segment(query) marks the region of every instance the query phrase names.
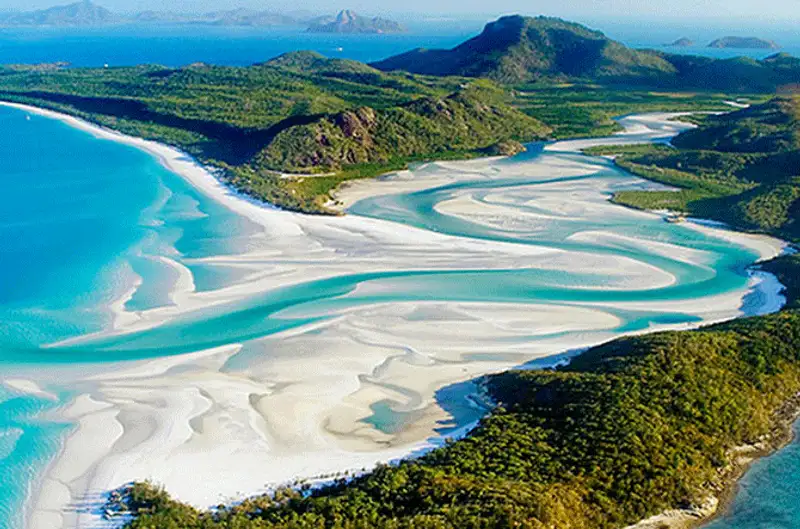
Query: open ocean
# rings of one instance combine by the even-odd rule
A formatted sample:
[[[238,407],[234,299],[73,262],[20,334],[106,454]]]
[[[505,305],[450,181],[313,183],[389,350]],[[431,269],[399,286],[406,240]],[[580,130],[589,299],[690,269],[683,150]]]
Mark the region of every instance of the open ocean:
[[[133,26],[88,29],[58,28],[0,28],[0,64],[58,62],[67,62],[75,66],[117,66],[153,63],[169,66],[179,66],[197,62],[232,65],[247,65],[264,61],[286,52],[300,50],[313,50],[327,56],[347,58],[367,62],[382,59],[417,47],[432,48],[450,48],[478,33],[487,20],[458,20],[409,23],[410,33],[395,35],[341,35],[306,33],[299,27],[252,28],[162,26],[149,28]],[[632,23],[599,19],[586,21],[590,27],[604,31],[611,37],[634,47],[655,49],[671,53],[694,54],[723,58],[744,55],[761,59],[777,51],[773,50],[721,50],[704,47],[715,38],[733,34],[753,35],[775,41],[782,46],[780,50],[800,57],[800,34],[795,27],[777,25],[740,30],[724,26],[685,27],[679,24],[659,23]],[[686,36],[695,41],[696,46],[688,48],[672,48],[664,45]]]
[[[142,310],[168,303],[162,294],[177,278],[158,259],[163,255],[191,257],[236,253],[255,226],[195,190],[144,152],[92,136],[55,121],[4,108],[0,110],[0,361],[3,378],[24,377],[31,363],[14,361],[34,350],[45,363],[71,363],[70,357],[40,349],[44,345],[102,329],[108,324],[107,304],[131,286],[134,277],[143,278],[145,286],[128,302],[127,309]],[[126,65],[152,63],[176,66],[196,62],[244,65],[266,60],[288,51],[310,49],[325,54],[371,62],[415,47],[452,47],[481,29],[482,21],[421,25],[408,35],[354,36],[308,34],[297,28],[270,29],[190,28],[30,29],[0,29],[0,63],[68,62],[76,66]],[[54,382],[49,394],[33,395],[0,386],[0,529],[20,529],[23,502],[42,470],[52,460],[71,425],[47,419],[48,413],[71,398]],[[744,481],[741,494],[728,515],[711,525],[715,529],[800,527],[800,449],[796,443],[779,454],[756,464]],[[366,216],[380,216],[391,209],[400,222],[471,237],[459,223],[441,223],[432,206],[447,195],[438,191],[410,197],[394,197],[389,205],[375,199],[359,206],[354,213]],[[741,286],[745,278],[742,266],[754,256],[737,248],[697,237],[683,242],[715,252],[721,280],[713,286],[722,290]],[[703,30],[696,36],[683,30],[648,32],[641,28],[612,26],[607,33],[632,45],[650,47],[685,36],[704,40],[724,35]],[[797,36],[761,33],[757,36],[785,42],[789,52],[800,52]],[[199,268],[193,271],[199,289],[225,280]],[[684,233],[661,224],[637,227],[660,237]],[[343,277],[343,284],[330,285],[332,297],[351,280]],[[710,54],[731,53],[700,48],[686,51]],[[188,335],[207,332],[187,327],[179,336]],[[651,322],[627,321],[633,330]],[[98,362],[101,355],[79,360]],[[499,295],[487,287],[486,297]],[[232,329],[228,319],[220,327]]]

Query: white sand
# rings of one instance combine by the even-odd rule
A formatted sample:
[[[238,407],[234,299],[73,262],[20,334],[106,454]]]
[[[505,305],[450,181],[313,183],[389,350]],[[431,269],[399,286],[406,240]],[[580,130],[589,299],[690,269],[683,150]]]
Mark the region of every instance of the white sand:
[[[7,378],[0,381],[7,388],[19,393],[31,395],[49,400],[58,401],[58,397],[55,395],[42,389],[37,383],[31,380],[21,379],[13,379]]]
[[[179,498],[202,507],[253,494],[280,483],[374,465],[430,447],[441,439],[435,430],[452,418],[435,399],[439,389],[567,350],[594,345],[617,336],[617,309],[679,310],[712,322],[741,315],[745,290],[709,298],[656,303],[528,304],[430,301],[362,304],[343,308],[294,307],[282,315],[299,316],[321,310],[331,319],[265,338],[191,354],[113,366],[103,373],[77,377],[70,385],[81,394],[62,414],[78,424],[37,494],[28,527],[39,529],[104,526],[96,510],[106,492],[133,480],[154,479]],[[112,305],[117,317],[111,334],[147,328],[184,314],[303,281],[366,271],[413,270],[508,269],[579,272],[589,270],[604,275],[615,288],[632,290],[658,288],[674,283],[673,275],[643,262],[613,255],[455,237],[377,220],[355,217],[310,217],[261,206],[232,192],[186,155],[164,145],[120,135],[53,112],[10,105],[60,120],[99,136],[147,150],[210,197],[264,227],[251,250],[241,255],[216,257],[196,262],[224,265],[242,271],[244,277],[217,291],[197,292],[187,267],[172,260],[179,277],[171,294],[174,306],[134,313],[124,312],[124,300]],[[438,204],[438,211],[511,235],[547,232],[549,223],[622,217],[634,221],[655,214],[631,211],[606,203],[609,181],[589,180],[496,190],[479,200],[463,195]],[[364,197],[418,190],[466,179],[523,177],[548,180],[558,176],[592,175],[603,166],[569,157],[551,157],[546,160],[508,165],[495,159],[430,164],[415,171],[401,171],[381,180],[355,183],[336,197],[347,206]],[[552,150],[571,151],[599,143],[664,140],[687,126],[666,120],[675,115],[652,115],[624,119],[628,132],[611,139],[558,143]],[[704,263],[703,252],[614,234],[598,229],[578,231],[573,240],[609,246],[627,245],[692,263]],[[392,410],[411,414],[411,419],[398,432],[384,433],[363,422],[374,404],[390,400]],[[697,227],[756,249],[765,258],[780,250],[780,242],[707,227]],[[362,284],[353,295],[375,294],[392,287],[392,281]],[[773,285],[764,287],[766,307],[780,302]],[[14,387],[36,389],[25,381],[16,381]],[[519,204],[538,207],[520,215]]]

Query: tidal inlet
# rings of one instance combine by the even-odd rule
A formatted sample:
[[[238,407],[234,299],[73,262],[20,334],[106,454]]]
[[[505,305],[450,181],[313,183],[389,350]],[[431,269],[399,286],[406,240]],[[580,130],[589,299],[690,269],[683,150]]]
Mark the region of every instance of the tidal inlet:
[[[0,390],[0,508],[2,528],[98,527],[108,492],[133,481],[153,480],[181,500],[201,508],[236,500],[304,479],[321,481],[427,451],[467,432],[490,409],[480,377],[512,368],[541,368],[556,365],[583,350],[622,335],[691,328],[740,316],[773,312],[782,306],[781,286],[772,275],[752,270],[752,264],[778,255],[785,244],[770,237],[744,234],[704,222],[667,223],[663,214],[616,206],[607,199],[618,190],[659,188],[616,167],[610,159],[583,155],[581,149],[597,145],[665,142],[691,125],[672,120],[673,115],[649,114],[621,119],[625,132],[606,138],[534,144],[514,157],[424,163],[373,180],[351,183],[337,193],[341,216],[304,215],[263,205],[232,190],[187,156],[167,146],[118,134],[53,112],[13,105],[0,108],[0,157],[5,163],[0,195],[0,346],[4,377]]]

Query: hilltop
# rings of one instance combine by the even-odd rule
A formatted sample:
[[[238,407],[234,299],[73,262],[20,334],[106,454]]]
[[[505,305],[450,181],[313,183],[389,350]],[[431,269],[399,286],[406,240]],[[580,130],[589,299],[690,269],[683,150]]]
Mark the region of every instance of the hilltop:
[[[555,18],[543,17],[532,18],[515,15],[501,18],[488,24],[481,34],[449,50],[418,49],[374,63],[373,66],[384,71],[401,70],[430,75],[461,75],[475,77],[486,77],[505,83],[524,82],[554,76],[609,78],[632,77],[658,77],[675,73],[675,68],[667,61],[655,53],[632,50],[600,33],[578,24]]]
[[[327,33],[400,33],[405,31],[405,28],[398,23],[394,21],[379,17],[369,18],[361,16],[350,10],[342,10],[333,18],[325,17],[315,20],[308,28],[308,32]]]
[[[773,92],[782,85],[800,83],[800,66],[794,58],[778,55],[760,61],[749,58],[719,59],[632,49],[582,25],[555,18],[543,17],[532,18],[515,15],[501,18],[486,25],[482,33],[451,49],[416,49],[372,64],[375,68],[385,71],[401,70],[419,74],[436,75],[458,75],[489,78],[502,83],[515,84],[543,81],[584,80],[609,84],[644,85],[665,89],[706,89],[748,92]]]

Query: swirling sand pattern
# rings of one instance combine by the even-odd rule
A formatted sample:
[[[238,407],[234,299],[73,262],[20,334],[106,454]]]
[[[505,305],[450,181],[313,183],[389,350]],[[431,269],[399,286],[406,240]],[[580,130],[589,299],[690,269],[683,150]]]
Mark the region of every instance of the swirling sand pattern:
[[[133,479],[153,478],[182,499],[205,506],[292,479],[363,467],[406,455],[461,431],[486,411],[470,379],[605,341],[621,334],[665,328],[682,328],[780,307],[779,284],[747,271],[754,261],[780,252],[781,242],[693,224],[668,225],[661,216],[617,207],[606,201],[613,190],[651,185],[615,169],[608,160],[580,156],[575,148],[601,142],[666,141],[685,126],[658,115],[625,119],[629,133],[609,139],[538,146],[516,158],[428,164],[372,182],[359,182],[339,196],[351,213],[343,217],[310,217],[264,208],[233,194],[190,160],[166,147],[94,129],[64,117],[70,126],[92,131],[85,142],[113,139],[119,149],[144,148],[186,181],[178,182],[163,174],[142,219],[158,227],[136,237],[137,256],[144,254],[156,270],[142,266],[114,284],[115,296],[84,310],[104,315],[94,327],[49,334],[50,340],[14,340],[4,344],[3,355],[20,388],[70,391],[57,420],[77,424],[41,484],[28,524],[37,528],[91,526],[100,520],[93,508],[103,492]],[[64,310],[36,314],[55,330]],[[124,251],[115,267],[132,269]]]

